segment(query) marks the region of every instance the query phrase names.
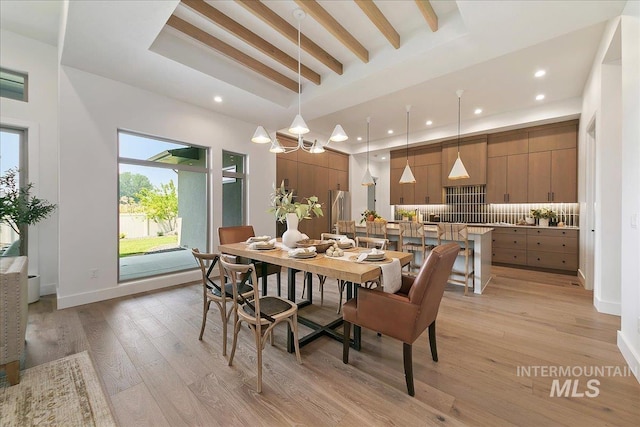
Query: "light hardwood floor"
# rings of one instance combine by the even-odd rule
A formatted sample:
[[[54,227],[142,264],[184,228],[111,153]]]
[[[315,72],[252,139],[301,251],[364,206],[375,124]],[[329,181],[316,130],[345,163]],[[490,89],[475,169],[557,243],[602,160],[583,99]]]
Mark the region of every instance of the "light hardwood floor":
[[[302,366],[285,349],[285,327],[276,331],[275,344],[264,349],[263,394],[255,393],[256,355],[250,332],[243,328],[232,368],[221,354],[221,327],[217,309],[211,309],[203,341],[198,340],[202,306],[200,285],[194,284],[57,311],[54,298],[48,296],[29,306],[29,323],[27,331],[26,366],[30,367],[88,349],[118,421],[121,426],[218,426],[245,425],[380,426],[466,425],[473,426],[532,425],[592,426],[597,425],[633,426],[640,420],[640,386],[634,377],[596,377],[600,381],[598,397],[549,397],[553,377],[517,376],[517,366],[627,366],[616,346],[617,317],[597,313],[592,304],[592,293],[572,284],[576,279],[566,276],[494,267],[494,277],[483,295],[463,297],[461,287],[447,287],[437,321],[439,363],[432,362],[426,332],[414,346],[415,398],[407,396],[403,373],[402,346],[398,341],[364,330],[362,352],[352,351],[349,366],[341,362],[341,343],[324,337],[302,348]],[[324,309],[312,308],[317,316],[335,315],[337,296],[335,280],[326,280]],[[588,378],[580,377],[578,391],[584,392]],[[315,300],[319,301],[317,281],[314,285]]]

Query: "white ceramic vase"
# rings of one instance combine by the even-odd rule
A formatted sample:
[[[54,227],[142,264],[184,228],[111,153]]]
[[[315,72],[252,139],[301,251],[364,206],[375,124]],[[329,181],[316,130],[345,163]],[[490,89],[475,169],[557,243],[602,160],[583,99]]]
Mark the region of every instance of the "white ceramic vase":
[[[288,213],[286,217],[287,226],[287,230],[283,233],[282,238],[282,243],[289,248],[296,248],[296,242],[304,239],[304,236],[298,229],[299,220],[296,213]]]
[[[542,227],[548,227],[549,225],[549,219],[547,218],[539,218],[539,226]]]

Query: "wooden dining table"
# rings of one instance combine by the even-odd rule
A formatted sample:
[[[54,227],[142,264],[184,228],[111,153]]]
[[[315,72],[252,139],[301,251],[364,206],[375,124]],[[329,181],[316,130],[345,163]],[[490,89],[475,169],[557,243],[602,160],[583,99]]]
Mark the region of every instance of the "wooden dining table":
[[[296,302],[296,272],[304,272],[310,280],[314,274],[346,281],[347,300],[356,295],[357,289],[356,285],[377,279],[381,274],[380,263],[347,261],[343,259],[336,259],[320,254],[313,258],[303,259],[293,258],[288,255],[289,249],[281,247],[279,242],[275,249],[265,250],[250,249],[246,243],[219,245],[219,251],[224,254],[228,254],[282,266],[288,268],[288,297],[290,301]],[[310,319],[306,318],[299,312],[298,319],[299,323],[311,329],[311,333],[299,338],[300,347],[322,336],[329,336],[341,342],[345,339],[342,334],[335,331],[335,328],[342,324],[342,316],[326,324],[319,324]],[[386,259],[398,258],[403,266],[408,264],[413,259],[413,254],[404,252],[386,251]],[[360,327],[355,327],[352,345],[356,351],[360,349],[361,336]],[[300,309],[313,303],[311,286],[308,285],[307,299],[297,303]],[[287,336],[287,351],[294,352],[292,334],[289,328]],[[354,248],[345,252],[346,254],[353,253],[354,257],[365,248]]]

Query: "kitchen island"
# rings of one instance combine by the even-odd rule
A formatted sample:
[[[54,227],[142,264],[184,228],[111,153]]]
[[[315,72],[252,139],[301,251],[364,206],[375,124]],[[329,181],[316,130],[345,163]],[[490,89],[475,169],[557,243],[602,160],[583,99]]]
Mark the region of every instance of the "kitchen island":
[[[468,236],[470,245],[473,250],[473,290],[475,294],[481,294],[491,279],[492,245],[492,235],[493,227],[468,225]],[[437,225],[433,224],[425,224],[425,226],[427,244],[437,244]],[[399,225],[396,223],[387,223],[387,234],[390,241],[399,241]],[[458,271],[464,271],[464,258],[459,256],[453,268]],[[358,236],[366,236],[366,227],[364,223],[356,225],[356,232]]]

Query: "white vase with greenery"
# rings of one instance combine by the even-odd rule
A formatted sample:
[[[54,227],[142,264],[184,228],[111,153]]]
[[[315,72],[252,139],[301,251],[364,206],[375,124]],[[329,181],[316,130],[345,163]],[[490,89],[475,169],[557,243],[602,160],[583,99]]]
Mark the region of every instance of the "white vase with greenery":
[[[271,206],[268,211],[274,214],[277,220],[282,223],[287,222],[287,230],[283,233],[282,240],[283,244],[290,248],[294,248],[296,243],[305,237],[298,229],[299,220],[310,219],[314,216],[319,217],[323,216],[322,206],[315,195],[304,199],[304,202],[293,201],[295,197],[292,191],[287,191],[284,186],[284,182],[282,182],[279,188],[274,186],[274,191],[271,196]]]

